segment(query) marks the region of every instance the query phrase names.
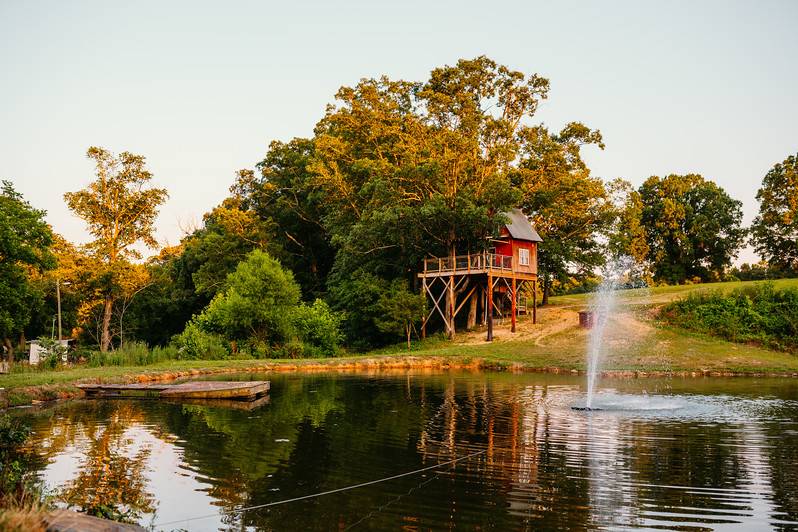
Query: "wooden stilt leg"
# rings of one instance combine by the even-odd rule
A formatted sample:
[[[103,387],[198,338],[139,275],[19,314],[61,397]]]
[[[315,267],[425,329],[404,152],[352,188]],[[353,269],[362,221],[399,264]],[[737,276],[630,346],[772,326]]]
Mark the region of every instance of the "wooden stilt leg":
[[[453,274],[450,278],[449,287],[448,309],[449,321],[449,339],[453,339],[455,335],[455,294],[454,289],[455,279]]]
[[[536,308],[537,310],[537,280],[533,281],[533,308],[532,312],[533,320],[533,324],[537,323],[536,315],[537,313]]]
[[[487,341],[490,342],[493,340],[493,280],[491,275],[489,273],[488,277],[486,305],[487,319]]]
[[[517,299],[516,284],[516,280],[513,276],[511,285],[511,332],[514,333],[516,332],[516,323]]]
[[[487,325],[487,311],[488,307],[487,302],[487,289],[483,287],[482,291],[482,295],[481,299],[483,307],[482,310],[482,325],[485,326]]]
[[[421,326],[421,338],[424,339],[426,338],[426,315],[425,313],[425,318]],[[422,287],[424,295],[426,301],[427,293],[427,284],[426,277],[422,278]],[[426,260],[425,262],[425,271],[426,269]]]

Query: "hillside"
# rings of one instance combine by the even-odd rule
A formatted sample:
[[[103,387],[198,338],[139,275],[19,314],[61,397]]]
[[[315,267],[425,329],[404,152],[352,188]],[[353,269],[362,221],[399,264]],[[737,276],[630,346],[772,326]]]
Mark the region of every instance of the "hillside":
[[[696,290],[730,290],[758,282],[730,282],[698,285],[671,286],[623,291],[619,292],[617,311],[612,315],[605,334],[606,358],[603,367],[608,370],[655,371],[704,371],[752,373],[763,372],[792,372],[798,370],[798,356],[749,345],[737,344],[667,326],[658,322],[655,317],[658,308],[664,304]],[[421,352],[460,352],[473,356],[483,356],[535,367],[555,367],[567,369],[584,369],[588,331],[578,326],[578,312],[589,305],[590,294],[552,297],[551,305],[538,311],[539,324],[533,325],[529,317],[521,317],[515,335],[509,331],[509,320],[498,322],[495,328],[495,342],[489,345],[484,342],[485,333],[481,329],[462,334],[456,338],[454,346],[449,345],[439,350],[425,350]],[[774,281],[777,287],[798,287],[798,278]]]

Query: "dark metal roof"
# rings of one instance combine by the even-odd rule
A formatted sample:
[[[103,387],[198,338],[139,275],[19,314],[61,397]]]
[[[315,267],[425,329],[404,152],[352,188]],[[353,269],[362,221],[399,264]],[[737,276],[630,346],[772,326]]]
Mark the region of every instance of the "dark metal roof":
[[[537,232],[528,219],[521,210],[516,208],[508,212],[504,213],[510,221],[505,225],[513,239],[537,242],[542,242],[542,239]]]

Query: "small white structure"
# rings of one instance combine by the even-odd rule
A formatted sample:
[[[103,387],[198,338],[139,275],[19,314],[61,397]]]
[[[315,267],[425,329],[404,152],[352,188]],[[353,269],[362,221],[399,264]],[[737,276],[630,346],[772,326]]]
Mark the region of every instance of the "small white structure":
[[[29,365],[38,365],[41,361],[42,358],[47,356],[47,349],[41,346],[39,340],[30,340],[29,355]],[[63,347],[62,357],[61,355],[62,362],[67,362],[67,352],[70,339],[62,339],[57,342]]]
[[[29,351],[29,365],[38,365],[41,360],[42,356],[46,355],[46,351],[39,343],[39,342],[34,340],[30,342]]]

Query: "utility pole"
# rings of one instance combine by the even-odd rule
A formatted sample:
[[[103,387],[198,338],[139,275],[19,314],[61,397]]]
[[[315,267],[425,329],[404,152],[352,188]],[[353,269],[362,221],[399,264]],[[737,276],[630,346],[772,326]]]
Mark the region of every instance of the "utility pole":
[[[59,344],[62,339],[62,331],[61,308],[60,285],[60,280],[58,279],[56,280],[57,296],[57,312],[58,334],[58,338]]]

